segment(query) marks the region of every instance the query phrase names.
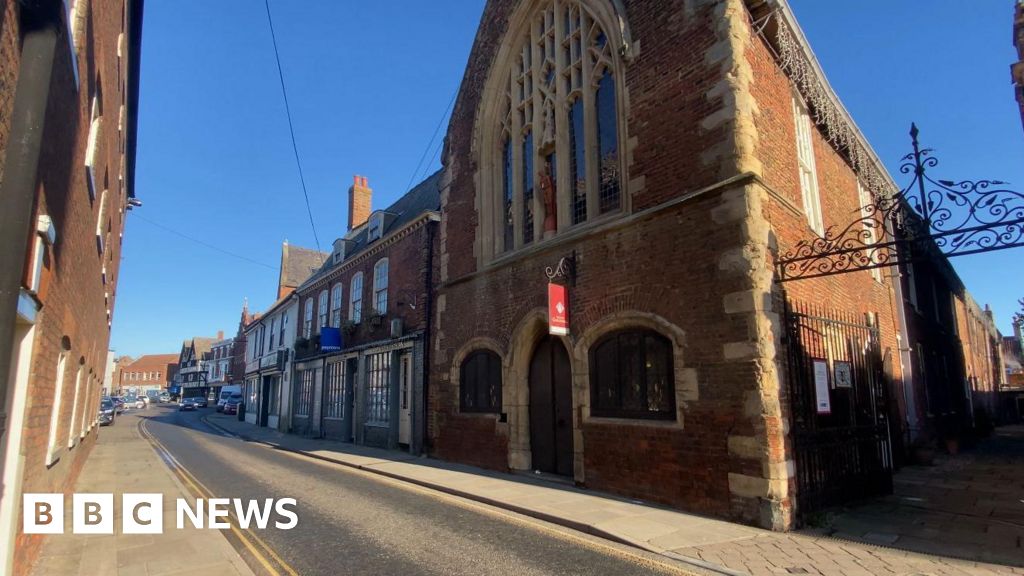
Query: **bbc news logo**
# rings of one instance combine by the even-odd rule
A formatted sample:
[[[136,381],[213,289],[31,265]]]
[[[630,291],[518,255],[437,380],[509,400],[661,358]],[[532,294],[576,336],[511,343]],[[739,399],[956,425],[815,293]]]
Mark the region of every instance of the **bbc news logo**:
[[[126,493],[122,495],[120,509],[115,510],[113,493],[74,493],[72,497],[72,534],[114,534],[115,513],[120,512],[122,534],[162,534],[164,530],[164,518],[163,493]],[[272,524],[275,529],[290,530],[298,524],[298,517],[295,512],[296,500],[291,498],[254,500],[219,498],[197,499],[191,504],[187,499],[177,498],[175,504],[175,526],[177,530],[185,529],[187,522],[197,529],[230,529],[229,516],[232,511],[239,527],[247,530],[251,526],[263,530]],[[63,494],[32,493],[23,495],[23,533],[28,534],[63,534],[65,525],[65,498]]]

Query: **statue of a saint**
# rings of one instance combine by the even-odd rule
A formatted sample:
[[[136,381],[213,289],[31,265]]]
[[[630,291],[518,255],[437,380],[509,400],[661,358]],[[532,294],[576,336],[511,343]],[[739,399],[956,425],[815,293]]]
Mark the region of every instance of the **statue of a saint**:
[[[554,235],[557,229],[557,202],[556,185],[552,176],[552,168],[549,158],[544,163],[539,183],[543,195],[542,197],[545,211],[544,226],[544,237],[548,238]]]

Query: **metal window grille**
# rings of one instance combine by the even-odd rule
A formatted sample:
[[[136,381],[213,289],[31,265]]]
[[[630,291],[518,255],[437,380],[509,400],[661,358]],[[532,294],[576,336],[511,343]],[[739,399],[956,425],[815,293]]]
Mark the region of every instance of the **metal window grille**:
[[[389,390],[390,368],[390,353],[385,352],[366,356],[367,370],[367,424],[387,425],[389,421]]]
[[[344,400],[345,362],[340,362],[327,363],[327,380],[325,415],[326,418],[338,419],[344,418]]]

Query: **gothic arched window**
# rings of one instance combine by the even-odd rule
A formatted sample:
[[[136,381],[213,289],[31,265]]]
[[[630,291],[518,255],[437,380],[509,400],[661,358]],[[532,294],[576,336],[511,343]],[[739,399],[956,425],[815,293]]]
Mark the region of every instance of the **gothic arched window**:
[[[585,0],[552,0],[530,14],[520,25],[511,28],[505,57],[494,73],[496,110],[488,117],[484,150],[493,173],[487,178],[494,183],[484,209],[489,212],[482,229],[495,257],[623,209],[622,115],[616,76],[620,57],[600,19]]]

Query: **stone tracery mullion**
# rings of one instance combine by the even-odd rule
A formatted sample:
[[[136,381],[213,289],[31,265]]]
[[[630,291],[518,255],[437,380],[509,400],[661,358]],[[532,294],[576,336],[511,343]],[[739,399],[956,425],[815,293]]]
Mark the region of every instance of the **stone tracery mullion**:
[[[509,133],[512,152],[512,245],[503,244],[507,212],[503,195],[495,214],[502,214],[502,226],[496,232],[495,245],[507,252],[543,238],[545,206],[539,177],[550,154],[554,153],[554,170],[556,190],[556,229],[560,230],[599,217],[599,143],[596,94],[597,85],[602,76],[614,73],[615,56],[611,47],[612,42],[601,25],[578,0],[551,0],[530,16],[514,50],[513,62],[510,67],[506,117],[498,125]],[[571,159],[570,108],[578,98],[582,111],[579,160]],[[532,136],[532,165],[533,199],[526,199],[526,161],[524,143]],[[582,163],[579,205],[576,209],[577,181],[573,161]],[[504,170],[503,140],[496,154],[502,158],[493,165]],[[574,217],[572,210],[586,211]],[[492,181],[504,182],[500,176]],[[532,215],[532,235],[529,223]]]

